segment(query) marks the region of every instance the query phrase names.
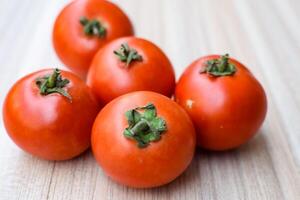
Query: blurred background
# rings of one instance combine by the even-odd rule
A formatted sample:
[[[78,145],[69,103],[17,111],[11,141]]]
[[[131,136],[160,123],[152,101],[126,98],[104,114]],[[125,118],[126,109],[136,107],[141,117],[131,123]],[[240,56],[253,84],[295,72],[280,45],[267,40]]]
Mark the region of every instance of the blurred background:
[[[99,177],[103,177],[102,172],[95,172],[96,166],[89,153],[79,160],[55,164],[34,158],[24,153],[11,142],[6,133],[0,115],[0,199],[59,199],[76,199],[85,195],[90,197],[110,195],[110,199],[126,198],[131,199],[152,198],[175,198],[182,199],[190,197],[218,199],[263,199],[299,199],[300,145],[300,66],[300,0],[195,0],[112,0],[125,11],[134,24],[136,36],[151,40],[165,51],[176,69],[177,79],[186,67],[195,59],[208,54],[221,54],[228,53],[245,64],[262,83],[268,95],[269,107],[267,119],[261,131],[261,135],[252,141],[251,150],[246,147],[236,151],[226,153],[222,159],[213,153],[204,153],[203,157],[197,157],[191,168],[206,179],[209,183],[193,179],[190,171],[179,180],[192,179],[192,183],[198,183],[197,187],[180,192],[182,183],[178,182],[167,188],[175,193],[171,194],[165,189],[142,193],[125,189],[105,179],[104,183],[98,183]],[[52,28],[56,17],[69,0],[42,1],[38,0],[0,0],[0,97],[1,113],[4,98],[9,89],[16,80],[29,73],[39,69],[51,67],[65,68],[56,55],[52,45]],[[87,170],[88,176],[75,179],[68,169],[75,171]],[[50,185],[53,173],[63,178],[56,178],[57,188]],[[63,183],[72,184],[75,180],[82,180],[81,184],[63,187]],[[209,172],[211,161],[216,165]],[[247,168],[254,169],[253,171],[242,172]],[[66,198],[59,195],[65,191]],[[83,162],[90,166],[83,168]],[[96,189],[94,194],[90,184]],[[238,173],[231,170],[238,168]],[[217,189],[221,184],[224,189]],[[36,177],[40,173],[40,180]],[[195,193],[191,197],[189,193]]]

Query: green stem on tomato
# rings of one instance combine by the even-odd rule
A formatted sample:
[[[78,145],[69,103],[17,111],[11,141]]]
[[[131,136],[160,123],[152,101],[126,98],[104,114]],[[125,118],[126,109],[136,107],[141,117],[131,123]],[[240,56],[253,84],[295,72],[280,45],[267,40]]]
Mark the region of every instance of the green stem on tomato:
[[[118,58],[121,62],[125,62],[126,63],[126,67],[128,67],[132,61],[142,61],[142,56],[138,54],[138,53],[135,49],[128,47],[130,46],[126,43],[123,44],[122,43],[119,49],[114,51],[114,53]]]
[[[83,16],[83,17],[80,18],[80,23],[83,27],[83,30],[86,35],[91,36],[96,36],[101,38],[105,37],[106,33],[106,31],[105,27],[101,24],[99,20],[94,19],[90,20]]]
[[[36,79],[36,84],[40,90],[40,94],[45,95],[47,95],[53,93],[58,93],[64,96],[69,99],[70,102],[72,102],[72,98],[70,95],[64,88],[70,81],[67,79],[63,79],[61,75],[61,73],[59,69],[54,69],[53,73],[51,74],[46,75],[42,77],[40,77]]]
[[[202,73],[207,73],[213,76],[219,77],[220,76],[228,76],[232,75],[236,72],[236,68],[234,64],[229,62],[229,54],[225,54],[218,59],[213,59],[206,62],[206,65],[204,69],[199,72]]]
[[[152,104],[150,103],[145,106],[141,107],[139,107],[129,110],[125,113],[125,116],[128,122],[128,126],[124,131],[124,136],[128,138],[132,139],[136,141],[139,148],[143,148],[147,147],[150,143],[151,142],[157,141],[161,138],[161,134],[167,130],[167,128],[166,121],[162,118],[158,117],[157,114],[156,107]],[[143,113],[139,112],[141,109]]]

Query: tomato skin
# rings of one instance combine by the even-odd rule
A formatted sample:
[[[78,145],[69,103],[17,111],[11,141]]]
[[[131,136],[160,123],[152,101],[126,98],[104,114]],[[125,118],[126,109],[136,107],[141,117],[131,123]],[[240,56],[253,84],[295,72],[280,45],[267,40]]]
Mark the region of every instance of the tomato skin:
[[[255,135],[265,119],[267,108],[267,101],[265,93],[261,85],[244,65],[235,60],[230,58],[229,61],[235,65],[237,69],[236,73],[232,76],[214,77],[206,73],[199,73],[205,66],[207,61],[220,58],[219,54],[210,56],[202,57],[191,64],[182,75],[176,87],[175,94],[176,101],[188,112],[194,123],[197,133],[197,143],[199,146],[209,150],[226,150],[238,147],[246,142]]]
[[[84,152],[90,145],[90,137],[93,122],[100,108],[96,100],[91,91],[81,79],[70,72],[62,71],[61,75],[71,81],[65,88],[72,97],[72,103],[65,97],[57,93],[42,96],[39,89],[35,83],[36,78],[52,73],[53,70],[48,69],[36,72],[28,75],[16,82],[7,95],[3,107],[3,114],[4,124],[9,136],[23,150],[31,154],[47,160],[63,160],[70,159]]]
[[[124,38],[120,38],[111,42],[98,51],[93,60],[87,78],[87,84],[90,86],[101,102],[106,103],[119,96],[130,92],[146,90],[157,92],[169,97],[173,94],[175,87],[175,76],[173,68],[167,56],[154,44],[144,39],[133,37],[126,37]],[[121,62],[113,52],[119,48],[123,43],[127,43],[132,48],[136,50],[142,57],[142,61],[132,61],[127,68],[125,63]]]
[[[92,132],[92,149],[95,157],[99,164],[108,176],[120,183],[129,186],[139,188],[145,188],[159,186],[170,182],[180,175],[187,167],[193,158],[196,142],[196,138],[193,125],[189,117],[186,113],[180,106],[170,99],[162,95],[152,92],[141,91],[127,94],[117,98],[105,106],[98,115],[95,121]],[[128,125],[124,114],[127,110],[132,109],[138,106],[143,106],[150,102],[153,103],[157,109],[158,115],[166,120],[167,126],[167,131],[161,135],[160,141],[150,143],[146,148],[137,148],[136,141],[123,137],[123,131]]]
[[[57,54],[63,63],[73,71],[83,78],[85,78],[87,72],[91,61],[97,50],[111,40],[121,37],[134,35],[133,27],[129,19],[123,11],[117,6],[109,1],[101,0],[75,0],[66,6],[60,13],[55,22],[53,32],[53,44]],[[79,21],[83,15],[89,19],[98,19],[106,27],[106,35],[103,39],[95,36],[87,36],[83,31],[83,27]]]

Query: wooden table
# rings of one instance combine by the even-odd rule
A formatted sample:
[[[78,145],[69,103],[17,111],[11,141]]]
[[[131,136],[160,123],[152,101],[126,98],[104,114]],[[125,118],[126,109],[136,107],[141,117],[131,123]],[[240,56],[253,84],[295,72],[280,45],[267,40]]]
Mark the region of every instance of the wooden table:
[[[117,2],[128,14],[134,23],[137,35],[151,40],[164,50],[174,65],[178,77],[189,63],[201,56],[213,53],[222,54],[227,53],[245,63],[262,83],[267,93],[269,106],[266,120],[257,137],[238,149],[221,153],[197,151],[195,158],[185,173],[169,185],[155,189],[142,190],[132,189],[116,184],[104,175],[89,151],[75,159],[63,162],[51,162],[38,159],[27,154],[14,145],[7,135],[1,118],[0,123],[0,200],[23,199],[37,200],[52,199],[117,199],[142,199],[226,199],[230,200],[243,199],[295,200],[300,198],[300,80],[300,1],[296,0],[247,0],[150,0],[118,0]],[[68,1],[64,0],[47,1],[35,0],[0,0],[0,55],[1,71],[0,76],[1,106],[9,88],[17,79],[30,72],[46,67],[63,67],[52,49],[51,36],[52,27],[55,17]]]

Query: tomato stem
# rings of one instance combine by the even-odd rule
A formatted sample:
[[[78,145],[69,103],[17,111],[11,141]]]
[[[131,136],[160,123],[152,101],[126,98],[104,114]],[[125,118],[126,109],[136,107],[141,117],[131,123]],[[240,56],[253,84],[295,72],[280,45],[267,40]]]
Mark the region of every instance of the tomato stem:
[[[91,36],[97,36],[101,38],[103,38],[106,34],[106,30],[102,24],[98,20],[94,19],[90,20],[83,16],[83,17],[80,18],[80,24],[84,27],[83,30],[86,35]]]
[[[130,46],[126,43],[120,45],[122,46],[117,50],[114,51],[114,54],[118,57],[121,62],[125,62],[126,63],[126,67],[128,67],[131,62],[135,60],[138,61],[142,61],[142,56],[138,54],[138,53],[135,49],[128,47]]]
[[[206,62],[206,65],[204,69],[199,72],[202,73],[207,73],[211,75],[219,77],[220,76],[226,76],[233,75],[236,71],[236,69],[235,65],[229,62],[229,54],[225,54],[218,59],[213,59]]]
[[[60,71],[57,69],[55,69],[51,75],[49,77],[47,81],[47,86],[48,88],[52,88],[55,87],[56,82],[57,78],[60,74]]]
[[[139,148],[144,148],[148,146],[150,142],[158,141],[161,137],[161,134],[167,130],[166,122],[163,118],[157,117],[157,114],[155,106],[151,103],[150,103],[145,106],[132,109],[126,112],[125,115],[126,118],[129,126],[124,130],[124,136],[128,138],[132,139],[136,141]],[[142,113],[138,112],[141,110],[145,112]]]
[[[68,79],[64,79],[62,78],[60,70],[56,68],[53,72],[52,74],[43,76],[36,79],[36,85],[39,87],[41,96],[42,95],[47,95],[53,93],[58,93],[64,96],[69,99],[70,102],[72,102],[72,98],[68,92],[63,89],[70,81]]]
[[[130,131],[134,137],[135,136],[139,134],[138,133],[141,131],[148,131],[149,129],[149,125],[145,120],[141,120],[135,124],[136,125],[131,128],[133,129],[130,129]]]

